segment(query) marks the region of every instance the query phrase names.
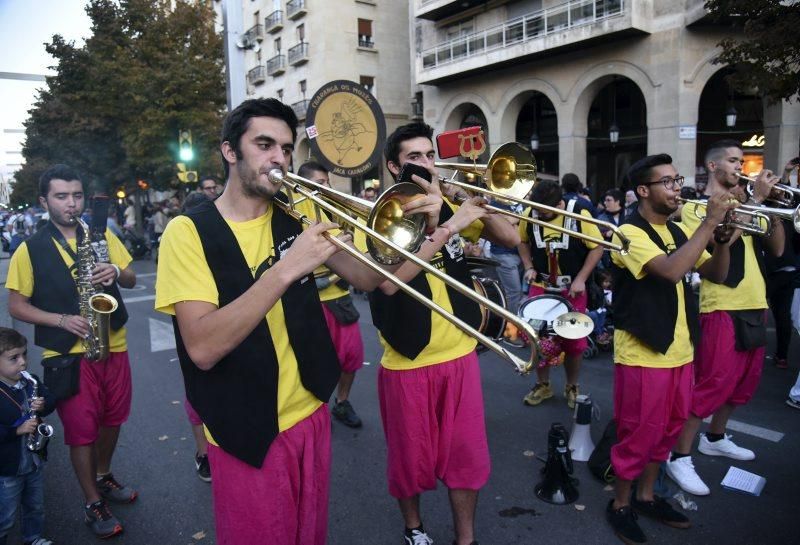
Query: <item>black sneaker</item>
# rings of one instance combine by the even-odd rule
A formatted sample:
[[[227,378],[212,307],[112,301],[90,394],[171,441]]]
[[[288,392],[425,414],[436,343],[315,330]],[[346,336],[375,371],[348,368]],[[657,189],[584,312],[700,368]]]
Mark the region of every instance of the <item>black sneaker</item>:
[[[646,537],[639,526],[637,522],[638,517],[629,505],[615,510],[613,507],[614,499],[610,500],[606,510],[607,519],[611,525],[616,536],[622,541],[628,545],[634,545],[647,543]]]
[[[120,522],[110,511],[104,500],[100,500],[84,507],[85,522],[91,529],[96,536],[100,538],[109,538],[122,532],[123,528]]]
[[[138,493],[133,489],[116,481],[113,475],[110,473],[97,480],[97,487],[100,493],[106,499],[118,503],[130,503],[136,500]]]
[[[404,545],[432,545],[433,541],[424,531],[421,525],[419,528],[411,529],[406,528],[404,536]]]
[[[355,412],[352,406],[348,400],[340,402],[334,399],[334,404],[331,412],[334,418],[346,425],[353,428],[358,428],[362,426],[362,421]]]
[[[196,472],[198,476],[202,481],[207,482],[211,482],[211,473],[210,466],[207,455],[202,455],[196,454],[195,459]]]
[[[665,499],[655,495],[653,501],[641,501],[637,499],[634,494],[631,499],[631,505],[636,512],[640,514],[656,520],[671,527],[684,529],[690,527],[690,520],[682,513],[673,508]]]

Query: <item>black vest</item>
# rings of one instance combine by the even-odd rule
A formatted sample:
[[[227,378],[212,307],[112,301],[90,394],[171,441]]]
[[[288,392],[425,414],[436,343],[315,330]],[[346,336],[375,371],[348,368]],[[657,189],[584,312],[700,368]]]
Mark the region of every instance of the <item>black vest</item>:
[[[377,289],[369,294],[369,301],[374,324],[387,342],[394,350],[411,360],[415,359],[430,342],[431,336],[431,311],[401,290],[392,295],[387,295]],[[446,247],[442,248],[441,253],[445,274],[467,286],[472,287],[472,279],[460,241],[456,238],[450,240],[458,243],[457,255],[451,256]],[[481,311],[478,304],[447,285],[447,292],[454,314],[472,327],[477,328],[481,325]],[[425,274],[422,270],[408,284],[427,298],[431,299],[431,289]],[[443,203],[440,213],[440,226],[454,214],[447,204]]]
[[[191,361],[181,337],[178,325],[173,317],[177,349],[185,383],[187,397],[222,449],[251,466],[260,468],[271,444],[279,432],[277,406],[278,372],[279,362],[266,318],[235,348],[208,371],[201,370]],[[274,264],[302,231],[301,225],[274,206],[271,224],[275,255],[260,265],[254,278],[233,233],[212,202],[207,201],[186,214],[194,223],[200,238],[207,263],[213,275],[219,295],[219,307],[225,306],[246,292],[261,274]],[[285,319],[286,331],[276,331],[273,335],[287,335],[296,358],[302,385],[321,401],[328,401],[339,379],[338,359],[322,312],[317,290],[311,274],[291,284],[281,297]]]
[[[50,222],[26,241],[33,272],[34,288],[30,301],[33,306],[46,311],[61,314],[76,315],[80,313],[78,292],[72,272],[72,268],[68,268],[59,251],[54,240],[59,233],[54,232],[57,228]],[[41,325],[34,325],[34,344],[61,354],[67,353],[77,340],[77,336],[61,328]],[[116,331],[123,327],[127,321],[128,315],[116,282],[110,286],[103,287],[104,291],[115,298],[118,303],[118,309],[110,316],[110,327]],[[79,232],[77,236],[85,236]]]
[[[673,342],[678,311],[678,299],[673,284],[650,274],[638,281],[629,271],[614,264],[612,270],[614,289],[613,307],[615,328],[626,331],[633,335],[659,353],[665,354]],[[694,346],[698,345],[700,329],[697,302],[688,281],[684,276],[682,282],[684,293],[685,313],[691,340]],[[657,246],[667,254],[671,253],[660,237],[649,223],[635,210],[626,222],[642,229]],[[674,241],[677,249],[687,242],[686,234],[673,222],[669,221],[665,224]]]
[[[570,236],[569,247],[565,249],[557,249],[559,269],[563,275],[570,275],[574,278],[583,266],[589,251],[579,238]],[[539,248],[536,243],[535,233],[538,233],[540,239],[543,239],[544,230],[542,226],[527,222],[526,227],[533,266],[536,272],[542,274],[549,274],[549,265],[548,250],[544,248]],[[573,212],[578,213],[587,208],[576,199],[574,205]],[[583,233],[583,222],[574,219],[574,225],[578,232]],[[564,235],[559,233],[559,241],[563,240]],[[564,218],[564,225],[567,225],[567,218]],[[532,216],[533,209],[529,212]]]
[[[733,288],[737,287],[744,277],[745,267],[745,254],[746,248],[742,235],[730,247],[730,263],[727,275],[723,283],[726,287]],[[766,271],[763,247],[760,237],[752,237],[753,249],[758,264],[758,268],[762,278],[766,278]]]

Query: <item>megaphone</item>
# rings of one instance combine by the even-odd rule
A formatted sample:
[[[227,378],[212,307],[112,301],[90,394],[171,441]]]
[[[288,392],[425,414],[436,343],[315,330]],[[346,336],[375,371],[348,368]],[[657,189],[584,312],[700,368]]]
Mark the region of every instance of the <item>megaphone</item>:
[[[569,442],[569,448],[571,452],[572,459],[576,461],[584,462],[588,461],[595,447],[591,437],[590,428],[592,416],[593,408],[592,402],[589,395],[577,395],[576,402],[575,411],[573,416],[574,422]]]
[[[568,445],[569,438],[566,429],[559,423],[553,423],[548,434],[548,457],[544,467],[541,471],[543,479],[535,486],[535,494],[540,499],[551,504],[565,505],[578,500],[579,494],[575,486],[576,482],[571,476],[573,469],[572,461]]]

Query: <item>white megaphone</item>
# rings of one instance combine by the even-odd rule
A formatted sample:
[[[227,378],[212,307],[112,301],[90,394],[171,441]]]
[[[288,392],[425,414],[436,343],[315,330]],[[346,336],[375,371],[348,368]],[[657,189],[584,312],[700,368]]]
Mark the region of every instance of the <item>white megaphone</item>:
[[[578,395],[576,399],[576,403],[574,415],[574,424],[570,435],[569,448],[572,452],[572,459],[575,461],[587,462],[595,447],[591,437],[590,429],[593,410],[592,401],[588,395]]]

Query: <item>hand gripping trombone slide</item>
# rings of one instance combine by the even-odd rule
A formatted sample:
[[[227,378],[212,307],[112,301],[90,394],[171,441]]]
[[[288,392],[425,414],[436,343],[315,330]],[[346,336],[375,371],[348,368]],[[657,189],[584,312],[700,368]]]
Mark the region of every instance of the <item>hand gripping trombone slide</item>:
[[[350,214],[354,198],[345,194],[290,173],[283,173],[279,168],[269,172],[269,180],[275,184],[283,184],[303,198],[293,202],[290,192],[286,203],[277,198],[272,201],[289,215],[307,225],[315,222],[296,209],[297,202],[307,199],[313,202],[318,212],[322,209],[329,213],[332,218],[340,219],[350,227],[361,230],[381,248],[385,247],[429,273],[460,293],[511,322],[531,339],[531,353],[527,360],[521,358],[421,294],[396,276],[382,268],[360,252],[329,233],[324,234],[328,240],[369,268],[384,277],[421,304],[440,315],[454,325],[512,364],[520,374],[528,374],[538,361],[538,335],[532,326],[501,306],[479,295],[472,289],[446,275],[425,261],[419,258],[410,251],[394,242],[370,227],[361,223]],[[372,210],[373,216],[379,209],[387,194],[391,192],[391,188],[379,197]],[[375,252],[371,250],[371,255],[375,258]]]

